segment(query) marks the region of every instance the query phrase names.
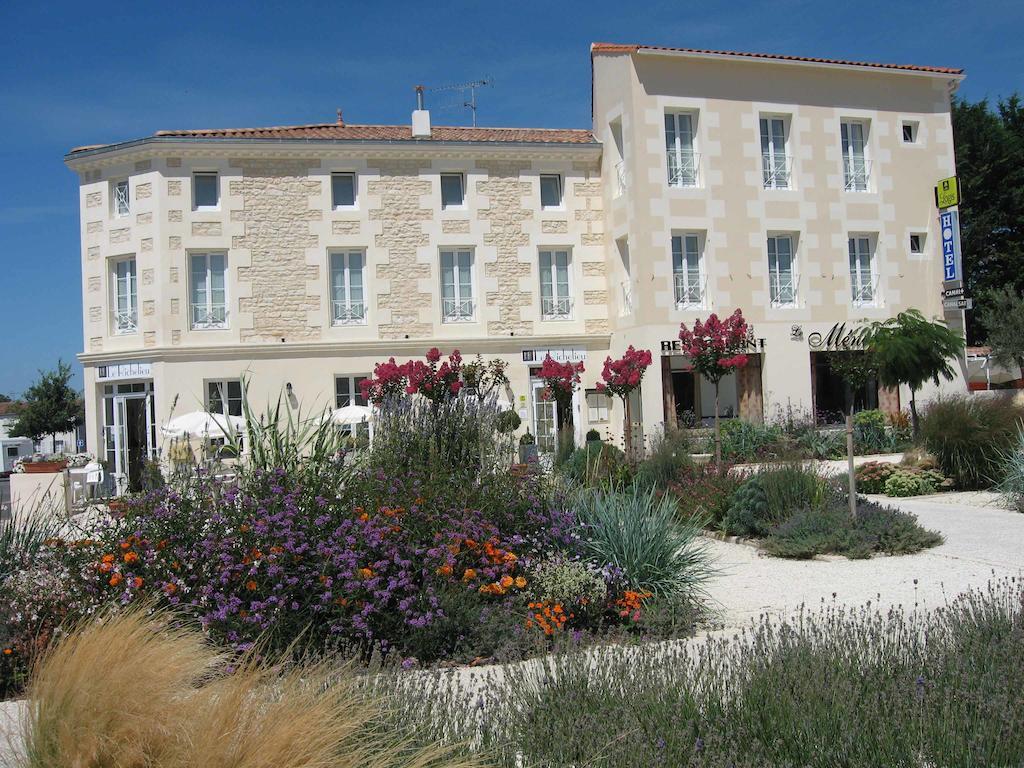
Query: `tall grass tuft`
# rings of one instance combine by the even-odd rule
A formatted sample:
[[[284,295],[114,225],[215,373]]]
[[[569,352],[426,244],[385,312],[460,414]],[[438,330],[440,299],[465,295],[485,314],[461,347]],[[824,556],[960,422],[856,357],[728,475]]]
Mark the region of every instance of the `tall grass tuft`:
[[[1015,444],[1000,453],[1000,474],[1001,480],[997,488],[1003,497],[1004,503],[1020,512],[1024,512],[1024,429],[1019,429]]]
[[[1001,480],[1001,456],[1015,445],[1024,416],[1024,408],[1009,400],[972,395],[941,398],[932,402],[921,419],[920,438],[929,452],[935,455],[944,474],[952,478],[960,489],[974,489],[998,485]]]
[[[48,540],[58,538],[62,529],[62,522],[49,510],[43,506],[29,513],[15,511],[11,518],[0,522],[0,582],[10,575],[24,568],[35,559]]]
[[[585,548],[595,563],[601,565],[608,564],[621,570],[627,586],[634,590],[647,591],[658,597],[695,596],[703,593],[703,586],[713,574],[710,553],[699,540],[705,520],[677,520],[675,500],[668,496],[659,496],[653,488],[643,490],[634,484],[622,490],[604,490],[582,491],[577,494],[577,512]]]
[[[321,768],[442,768],[474,765],[474,760],[453,757],[448,749],[412,745],[383,726],[384,708],[378,696],[349,667],[325,662],[280,667],[260,662],[253,654],[231,663],[207,644],[200,631],[177,624],[172,616],[135,609],[82,624],[44,657],[36,669],[29,690],[20,768]]]

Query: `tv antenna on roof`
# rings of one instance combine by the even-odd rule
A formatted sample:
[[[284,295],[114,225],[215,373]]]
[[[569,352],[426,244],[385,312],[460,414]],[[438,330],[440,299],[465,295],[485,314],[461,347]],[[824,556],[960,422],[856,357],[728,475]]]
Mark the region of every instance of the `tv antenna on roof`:
[[[472,118],[472,126],[477,128],[477,106],[476,93],[477,89],[493,85],[493,78],[484,78],[474,81],[465,83],[425,88],[424,91],[435,92],[459,92],[461,103],[452,102],[440,105],[439,109],[458,107],[468,108],[471,112]],[[468,100],[466,95],[468,91]]]

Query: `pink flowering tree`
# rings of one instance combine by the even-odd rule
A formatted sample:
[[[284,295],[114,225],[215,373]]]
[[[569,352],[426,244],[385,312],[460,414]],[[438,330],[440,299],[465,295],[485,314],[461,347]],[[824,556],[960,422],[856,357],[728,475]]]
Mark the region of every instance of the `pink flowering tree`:
[[[374,367],[374,376],[361,382],[362,393],[367,400],[377,405],[402,395],[421,395],[436,404],[446,401],[458,395],[463,385],[461,377],[462,358],[458,350],[454,350],[445,362],[441,362],[441,352],[435,347],[426,353],[426,362],[419,360],[411,360],[399,365],[392,356],[387,362],[379,363]]]
[[[572,424],[572,397],[580,382],[580,374],[585,370],[582,362],[573,363],[569,362],[560,363],[552,359],[550,355],[546,355],[538,375],[546,384],[541,396],[548,400],[554,400],[557,406],[557,411],[559,426]]]
[[[611,357],[606,358],[602,371],[602,380],[596,384],[597,391],[618,396],[622,401],[624,409],[624,436],[626,455],[632,457],[632,424],[629,399],[632,392],[640,386],[645,372],[652,362],[652,353],[648,350],[636,350],[631,344],[622,357],[614,361]]]
[[[752,331],[738,308],[733,314],[722,320],[713,312],[703,324],[698,318],[691,330],[681,322],[679,337],[683,352],[688,355],[695,370],[714,385],[715,395],[714,437],[716,464],[721,465],[721,441],[719,417],[719,389],[721,379],[746,365],[748,359],[746,354]]]

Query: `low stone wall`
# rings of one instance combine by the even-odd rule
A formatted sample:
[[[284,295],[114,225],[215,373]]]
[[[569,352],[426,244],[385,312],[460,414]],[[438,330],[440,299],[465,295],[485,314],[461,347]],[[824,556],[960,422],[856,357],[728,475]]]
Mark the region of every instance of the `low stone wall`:
[[[66,512],[66,475],[63,471],[56,473],[14,473],[10,475],[11,514],[32,513],[44,509],[55,512]]]

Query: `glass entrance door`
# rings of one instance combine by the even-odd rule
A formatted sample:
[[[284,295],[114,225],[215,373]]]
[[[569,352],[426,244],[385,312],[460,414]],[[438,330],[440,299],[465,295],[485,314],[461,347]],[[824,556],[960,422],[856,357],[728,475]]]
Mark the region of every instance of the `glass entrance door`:
[[[107,450],[108,468],[112,470],[117,486],[117,493],[141,490],[146,460],[154,456],[156,451],[152,385],[148,383],[109,385],[105,394],[105,443]]]
[[[531,385],[533,404],[533,426],[539,451],[553,453],[557,444],[558,427],[557,408],[555,400],[547,400],[543,398],[544,384],[542,380],[532,380]]]

